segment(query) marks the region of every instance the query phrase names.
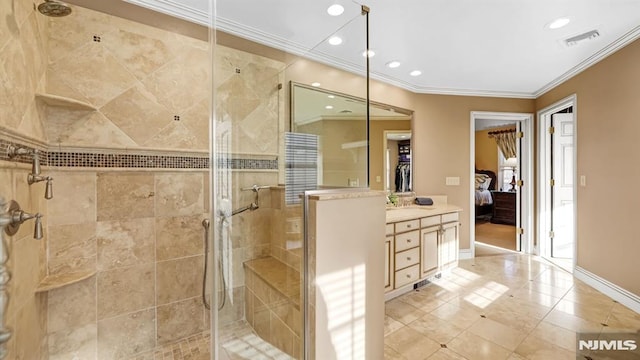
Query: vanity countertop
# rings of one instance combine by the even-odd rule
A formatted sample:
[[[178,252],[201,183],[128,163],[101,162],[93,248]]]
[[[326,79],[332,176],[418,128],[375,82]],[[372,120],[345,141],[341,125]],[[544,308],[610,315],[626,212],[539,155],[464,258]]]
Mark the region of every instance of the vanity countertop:
[[[463,211],[461,207],[449,204],[437,204],[430,206],[422,206],[414,205],[402,207],[388,207],[386,211],[386,223],[392,223],[431,216],[441,215],[447,213]]]

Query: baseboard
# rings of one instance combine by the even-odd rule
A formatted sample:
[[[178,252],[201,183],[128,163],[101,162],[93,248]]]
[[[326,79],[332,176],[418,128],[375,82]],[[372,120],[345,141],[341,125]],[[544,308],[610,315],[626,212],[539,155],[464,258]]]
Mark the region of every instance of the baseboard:
[[[460,249],[459,252],[459,258],[460,260],[469,259],[473,259],[474,257],[474,251],[471,249]]]
[[[640,313],[640,296],[632,293],[578,266],[575,266],[573,275],[578,279],[586,283],[601,292],[622,304],[639,313]]]

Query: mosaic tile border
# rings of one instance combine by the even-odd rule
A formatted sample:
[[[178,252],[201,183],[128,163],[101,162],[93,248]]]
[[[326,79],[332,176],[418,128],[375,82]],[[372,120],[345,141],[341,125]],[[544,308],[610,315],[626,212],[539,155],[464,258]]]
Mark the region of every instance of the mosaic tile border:
[[[105,168],[125,168],[182,169],[210,169],[210,161],[209,157],[193,155],[154,155],[129,153],[125,154],[111,153],[72,152],[66,151],[43,150],[39,148],[41,166],[62,167]],[[262,159],[218,157],[217,162],[219,169],[242,170],[278,170],[278,159]],[[0,139],[0,161],[6,161],[31,164],[31,156],[20,155],[10,159],[7,153],[7,147],[11,145],[33,151],[35,147],[23,144],[16,141],[9,141],[5,139]],[[250,155],[242,155],[247,157]]]

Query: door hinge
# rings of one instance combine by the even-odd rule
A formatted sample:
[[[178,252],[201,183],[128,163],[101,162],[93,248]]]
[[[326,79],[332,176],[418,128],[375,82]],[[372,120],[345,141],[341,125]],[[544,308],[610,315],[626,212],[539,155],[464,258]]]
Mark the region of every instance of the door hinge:
[[[555,181],[554,179],[550,179],[550,186],[553,187],[555,186]]]
[[[516,135],[517,138],[522,138],[524,137],[524,133],[522,132],[517,132]]]
[[[553,240],[554,236],[554,231],[550,231],[549,234],[549,238],[552,238]]]
[[[524,234],[524,230],[523,228],[519,228],[518,227],[517,232],[519,235],[523,235]]]
[[[555,130],[556,129],[552,126],[551,128],[550,126],[548,130],[549,134],[554,134]]]
[[[517,186],[522,187],[524,184],[523,180],[517,180],[517,183],[516,181]]]

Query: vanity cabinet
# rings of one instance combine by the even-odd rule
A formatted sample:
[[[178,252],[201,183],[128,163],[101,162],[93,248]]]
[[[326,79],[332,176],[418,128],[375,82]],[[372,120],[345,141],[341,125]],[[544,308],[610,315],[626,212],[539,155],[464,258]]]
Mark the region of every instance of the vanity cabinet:
[[[440,234],[440,226],[432,226],[421,231],[422,247],[421,252],[422,250],[421,275],[424,276],[428,276],[437,271],[439,262],[438,259],[438,246]]]
[[[391,223],[387,223],[387,231],[385,243],[385,293],[413,285],[421,280],[428,278],[444,270],[457,266],[458,259],[459,225],[459,215],[457,211],[426,216]],[[416,213],[423,216],[425,210],[421,210]]]
[[[459,232],[459,223],[456,221],[454,222],[443,223],[440,234],[438,246],[440,258],[439,261],[439,266],[442,270],[457,266],[458,258],[458,252],[459,244],[458,246]]]

